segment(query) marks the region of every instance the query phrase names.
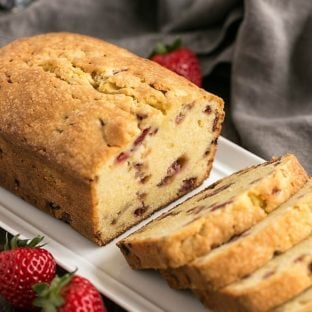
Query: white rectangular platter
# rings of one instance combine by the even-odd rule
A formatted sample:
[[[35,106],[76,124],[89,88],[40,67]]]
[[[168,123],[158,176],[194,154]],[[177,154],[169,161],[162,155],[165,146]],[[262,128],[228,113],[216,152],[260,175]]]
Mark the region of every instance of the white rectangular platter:
[[[162,280],[158,272],[150,271],[134,271],[130,269],[116,245],[116,240],[103,247],[99,247],[87,240],[64,223],[49,216],[0,187],[0,227],[14,234],[19,233],[23,236],[30,237],[37,235],[44,235],[47,249],[51,251],[56,258],[59,265],[71,271],[78,267],[78,274],[90,279],[101,292],[127,310],[133,312],[157,312],[161,311],[174,312],[178,310],[182,312],[196,311],[201,312],[207,311],[195,297],[188,291],[178,291],[170,289],[164,280]],[[162,212],[171,208],[193,194],[198,192],[216,180],[232,173],[244,167],[260,163],[262,159],[220,136],[217,155],[215,160],[210,178],[205,181],[202,186],[165,208]],[[123,235],[124,237],[161,213],[158,212]]]

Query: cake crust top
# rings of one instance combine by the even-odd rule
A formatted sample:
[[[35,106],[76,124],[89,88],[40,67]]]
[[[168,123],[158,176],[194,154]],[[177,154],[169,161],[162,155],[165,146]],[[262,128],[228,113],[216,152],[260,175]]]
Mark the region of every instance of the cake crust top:
[[[184,78],[147,59],[141,58],[123,49],[101,40],[77,34],[63,33],[51,33],[17,40],[0,49],[0,135],[16,145],[49,161],[59,168],[86,180],[94,179],[99,167],[140,136],[147,123],[153,120],[161,124],[172,107],[199,100],[213,100],[223,106],[221,99],[197,87]]]

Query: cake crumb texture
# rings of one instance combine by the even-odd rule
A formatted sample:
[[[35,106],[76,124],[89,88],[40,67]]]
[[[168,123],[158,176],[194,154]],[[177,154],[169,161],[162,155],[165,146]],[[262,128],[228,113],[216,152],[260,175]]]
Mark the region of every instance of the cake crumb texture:
[[[222,99],[197,87],[184,78],[147,59],[141,58],[123,49],[106,42],[82,35],[66,33],[52,33],[17,40],[0,49],[0,184],[41,209],[66,222],[87,237],[101,246],[154,212],[199,185],[209,175],[216,150],[217,142],[224,116]]]
[[[246,231],[255,224],[262,220],[280,205],[287,200],[305,184],[308,178],[307,174],[294,155],[289,154],[279,158],[275,158],[270,161],[240,171],[218,181],[201,192],[152,221],[136,232],[117,243],[131,267],[137,269],[149,268],[164,269],[178,268],[207,253],[212,249],[224,243]]]
[[[231,240],[219,247],[215,248],[206,254],[179,268],[166,270],[161,273],[166,279],[172,288],[195,288],[216,290],[247,276],[264,265],[273,258],[276,254],[280,254],[286,251],[310,235],[312,231],[312,180],[310,179],[305,185],[287,201],[270,214],[263,220],[239,235],[234,236]]]

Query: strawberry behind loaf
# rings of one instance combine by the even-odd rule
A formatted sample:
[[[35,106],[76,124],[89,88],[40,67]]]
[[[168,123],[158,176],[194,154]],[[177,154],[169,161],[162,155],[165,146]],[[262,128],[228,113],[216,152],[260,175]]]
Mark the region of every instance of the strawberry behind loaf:
[[[210,172],[223,119],[223,100],[197,87],[185,79],[149,60],[140,58],[125,50],[100,40],[76,34],[55,33],[17,40],[0,50],[0,184],[51,215],[68,223],[79,232],[102,246],[130,227],[202,183]]]

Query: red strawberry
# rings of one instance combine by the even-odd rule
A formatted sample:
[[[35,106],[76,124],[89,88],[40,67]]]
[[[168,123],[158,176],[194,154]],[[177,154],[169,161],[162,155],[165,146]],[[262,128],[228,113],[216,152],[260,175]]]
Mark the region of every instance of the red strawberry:
[[[68,273],[62,277],[56,276],[51,283],[50,286],[45,283],[39,283],[32,288],[37,292],[37,297],[33,303],[34,306],[41,307],[43,312],[74,312],[78,311],[85,312],[106,312],[106,309],[102,301],[99,293],[93,285],[86,279],[77,275],[73,275],[73,273]]]
[[[55,259],[53,257],[49,252],[38,245],[43,239],[43,237],[38,236],[30,240],[22,240],[18,239],[19,235],[15,235],[10,242],[7,235],[4,250],[0,252],[0,295],[10,303],[16,307],[24,310],[32,308],[32,302],[35,297],[35,293],[32,289],[33,285],[39,282],[50,282],[55,275],[56,265]]]
[[[202,77],[199,60],[195,54],[189,49],[181,46],[181,41],[182,40],[178,39],[171,45],[158,44],[153,52],[150,57],[150,59],[186,78],[201,88],[202,82]]]

